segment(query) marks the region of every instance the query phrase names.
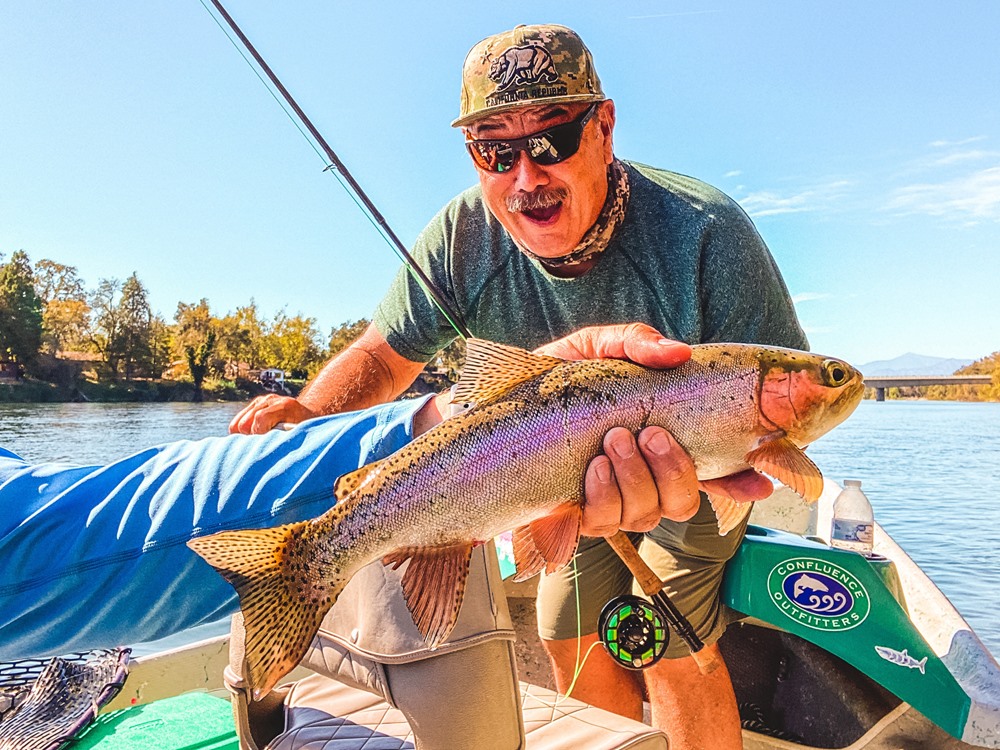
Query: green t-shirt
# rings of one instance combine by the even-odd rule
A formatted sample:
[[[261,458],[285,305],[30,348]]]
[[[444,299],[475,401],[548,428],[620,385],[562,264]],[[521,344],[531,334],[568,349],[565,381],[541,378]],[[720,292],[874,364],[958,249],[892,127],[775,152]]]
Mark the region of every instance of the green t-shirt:
[[[484,204],[479,186],[469,189],[448,203],[421,233],[412,254],[476,337],[531,349],[586,326],[644,321],[671,338],[691,343],[730,341],[806,348],[808,344],[777,266],[749,218],[735,202],[713,187],[692,178],[639,164],[625,163],[632,189],[625,217],[594,267],[581,277],[569,279],[553,276],[539,263],[523,254]],[[375,311],[373,323],[396,352],[413,361],[427,361],[456,337],[455,331],[404,267]]]

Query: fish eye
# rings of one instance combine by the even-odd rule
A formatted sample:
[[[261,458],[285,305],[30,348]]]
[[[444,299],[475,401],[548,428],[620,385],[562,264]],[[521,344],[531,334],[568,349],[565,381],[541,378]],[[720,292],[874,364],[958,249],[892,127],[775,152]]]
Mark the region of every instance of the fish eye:
[[[845,384],[850,379],[850,367],[843,362],[833,359],[828,359],[823,362],[822,367],[823,375],[827,385],[837,387]]]

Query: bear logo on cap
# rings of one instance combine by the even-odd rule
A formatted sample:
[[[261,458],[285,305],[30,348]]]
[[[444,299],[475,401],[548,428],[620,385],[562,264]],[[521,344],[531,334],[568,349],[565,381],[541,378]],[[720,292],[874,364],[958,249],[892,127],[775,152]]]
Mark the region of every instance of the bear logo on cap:
[[[490,62],[489,79],[497,83],[497,92],[504,91],[514,85],[528,85],[538,83],[550,84],[560,80],[551,55],[542,45],[535,43],[508,48],[498,57]]]

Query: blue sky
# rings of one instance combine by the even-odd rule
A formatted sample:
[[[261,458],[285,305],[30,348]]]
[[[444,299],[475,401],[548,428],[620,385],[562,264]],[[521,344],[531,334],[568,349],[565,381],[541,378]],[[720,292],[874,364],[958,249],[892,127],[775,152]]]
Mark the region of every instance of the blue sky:
[[[987,0],[955,3],[684,2],[414,3],[275,2],[228,0],[229,9],[407,245],[443,203],[476,180],[451,121],[457,112],[460,67],[468,48],[482,37],[520,23],[559,22],[577,29],[591,48],[606,91],[617,103],[616,150],[620,156],[699,177],[729,193],[750,213],[782,270],[814,349],[861,363],[909,352],[976,359],[1000,348],[1000,56],[996,51],[1000,4]],[[315,317],[323,333],[343,321],[370,315],[399,262],[196,0],[5,0],[0,12],[0,253],[24,249],[34,262],[44,257],[77,267],[87,285],[137,272],[158,312],[171,319],[178,303],[207,297],[218,315],[254,299],[268,317],[282,309]]]

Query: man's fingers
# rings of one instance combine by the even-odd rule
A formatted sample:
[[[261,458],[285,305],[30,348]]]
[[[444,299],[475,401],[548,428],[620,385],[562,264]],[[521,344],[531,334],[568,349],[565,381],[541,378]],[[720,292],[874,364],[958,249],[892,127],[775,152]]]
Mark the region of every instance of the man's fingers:
[[[700,504],[699,488],[695,467],[685,450],[680,446],[669,432],[659,427],[648,427],[640,433],[638,443],[655,482],[659,499],[659,511],[662,516],[674,521],[686,521],[696,514]]]
[[[770,479],[752,469],[748,469],[739,473],[717,479],[707,480],[700,483],[706,493],[728,497],[740,503],[750,502],[765,499],[773,492],[773,484]]]
[[[599,455],[589,464],[585,477],[585,498],[581,528],[581,533],[586,536],[610,536],[618,531],[621,523],[622,497],[615,479],[611,463],[607,456]]]
[[[638,448],[634,436],[625,428],[614,428],[606,434],[604,441],[605,452],[611,462],[619,490],[623,499],[620,528],[627,531],[648,531],[658,523],[661,517],[658,489],[646,460]]]
[[[691,348],[686,344],[668,339],[653,327],[642,323],[632,323],[584,328],[563,338],[545,345],[534,350],[539,353],[571,360],[602,358],[627,359],[646,366],[662,368],[674,367],[688,360],[691,355]]]

